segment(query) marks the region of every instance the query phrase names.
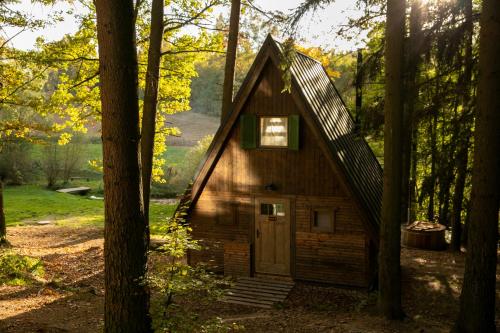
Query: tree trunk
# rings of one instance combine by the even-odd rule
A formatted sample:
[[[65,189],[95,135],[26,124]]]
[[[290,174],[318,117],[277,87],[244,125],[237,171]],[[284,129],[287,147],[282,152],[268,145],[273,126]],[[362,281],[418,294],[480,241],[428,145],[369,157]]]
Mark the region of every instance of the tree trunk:
[[[414,0],[411,2],[410,25],[410,33],[408,49],[409,49],[406,91],[407,95],[403,123],[403,150],[402,157],[403,161],[401,205],[401,223],[410,223],[410,200],[414,179],[410,180],[410,176],[412,155],[412,139],[416,124],[414,117],[414,113],[415,107],[418,102],[418,94],[417,75],[421,60],[421,45],[423,40],[422,31],[422,6],[420,0]]]
[[[221,121],[223,122],[228,115],[232,106],[233,92],[235,68],[237,50],[239,29],[239,23],[241,0],[231,0],[231,9],[229,29],[225,68],[223,87],[222,106]]]
[[[3,191],[3,180],[0,176],[0,245],[7,243],[6,221],[5,218],[4,210]]]
[[[478,109],[474,142],[475,146],[472,176],[472,191],[471,198],[472,206],[463,285],[460,300],[460,311],[454,328],[456,332],[495,332],[495,293],[497,257],[498,219],[500,196],[500,157],[500,108],[500,64],[498,60],[500,56],[500,8],[498,0],[484,0],[480,21],[481,28],[480,33],[479,62]]]
[[[454,251],[460,251],[461,245],[462,230],[461,221],[461,213],[463,205],[463,201],[466,177],[467,173],[469,139],[467,138],[461,145],[457,154],[456,162],[457,166],[457,174],[454,191],[452,211],[452,220],[451,249]]]
[[[453,180],[454,174],[453,176],[454,169],[452,164],[454,147],[448,147],[448,153],[445,148],[442,155],[447,156],[446,160],[443,158],[441,158],[440,165],[440,173],[439,196],[439,223],[447,227],[449,226],[449,214],[450,192],[451,187]],[[454,145],[454,143],[450,143],[450,145]]]
[[[429,200],[427,214],[427,219],[432,222],[435,217],[434,212],[434,208],[435,204],[434,204],[436,181],[436,175],[437,141],[437,129],[438,113],[438,109],[435,107],[433,117],[431,121],[430,127],[431,153],[431,176],[430,174],[431,179],[429,193]],[[436,90],[436,96],[439,96],[439,89]]]
[[[105,305],[104,310],[105,332],[152,332],[149,312],[149,293],[144,281],[147,270],[147,242],[143,203],[139,155],[139,113],[137,89],[138,85],[138,71],[134,17],[134,8],[132,0],[119,2],[103,0],[96,0],[97,26],[99,53],[102,124],[103,156],[105,199],[105,241],[104,245],[105,267]]]
[[[412,134],[411,132],[412,138],[411,147],[411,157],[410,162],[411,160],[410,180],[409,199],[409,221],[411,222],[416,220],[417,200],[418,196],[416,178],[417,180],[417,160],[418,136],[418,124],[416,119],[414,119],[413,123]]]
[[[456,158],[457,174],[454,191],[452,213],[452,220],[451,249],[454,251],[460,251],[462,234],[461,216],[467,171],[468,159],[468,154],[470,138],[470,131],[469,120],[465,118],[464,130],[460,137],[459,147]],[[470,102],[471,98],[472,62],[473,32],[473,23],[472,0],[464,0],[465,32],[465,59],[464,72],[462,82],[463,87],[462,106],[464,116],[469,114],[471,110]]]
[[[147,225],[149,225],[149,208],[150,198],[151,180],[153,164],[154,141],[155,135],[155,124],[157,108],[157,102],[161,55],[161,50],[164,26],[163,20],[164,12],[164,0],[153,0],[151,12],[151,28],[149,40],[148,59],[145,83],[145,88],[143,108],[142,128],[141,139],[141,156],[142,172],[143,190],[144,212]],[[148,228],[148,239],[149,237],[149,226]]]
[[[379,304],[382,314],[389,319],[400,319],[404,317],[401,304],[400,236],[401,210],[402,139],[403,115],[403,91],[402,87],[403,79],[404,55],[405,11],[405,0],[388,0],[387,5],[386,40],[385,60],[386,64],[385,75],[386,88],[385,97],[384,156],[384,183],[380,232],[379,273]]]

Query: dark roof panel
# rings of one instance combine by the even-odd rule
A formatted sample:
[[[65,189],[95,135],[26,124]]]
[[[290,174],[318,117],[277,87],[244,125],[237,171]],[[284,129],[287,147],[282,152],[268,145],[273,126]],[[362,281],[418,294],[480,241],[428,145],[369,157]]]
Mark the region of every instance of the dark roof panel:
[[[383,173],[379,163],[364,138],[356,133],[354,121],[331,80],[320,63],[301,53],[298,52],[291,66],[292,77],[296,81],[296,85],[314,113],[317,122],[323,133],[333,155],[335,156],[354,190],[361,200],[365,207],[370,213],[373,223],[379,225],[383,183]]]

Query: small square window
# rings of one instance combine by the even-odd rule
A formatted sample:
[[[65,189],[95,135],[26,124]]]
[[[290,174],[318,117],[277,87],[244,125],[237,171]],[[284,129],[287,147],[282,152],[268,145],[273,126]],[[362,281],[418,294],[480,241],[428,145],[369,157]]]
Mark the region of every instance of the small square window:
[[[266,147],[288,147],[288,117],[260,117],[260,145]]]
[[[318,209],[312,209],[311,220],[311,231],[315,232],[319,232],[328,233],[334,232],[335,216],[335,210],[326,208],[320,208]]]

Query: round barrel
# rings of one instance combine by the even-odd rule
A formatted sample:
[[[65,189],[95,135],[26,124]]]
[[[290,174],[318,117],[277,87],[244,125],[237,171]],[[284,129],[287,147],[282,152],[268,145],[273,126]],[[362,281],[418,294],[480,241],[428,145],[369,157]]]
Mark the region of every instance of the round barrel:
[[[416,221],[410,225],[402,227],[401,234],[401,241],[403,246],[431,250],[442,250],[446,249],[445,232],[446,227],[440,224],[423,221]]]

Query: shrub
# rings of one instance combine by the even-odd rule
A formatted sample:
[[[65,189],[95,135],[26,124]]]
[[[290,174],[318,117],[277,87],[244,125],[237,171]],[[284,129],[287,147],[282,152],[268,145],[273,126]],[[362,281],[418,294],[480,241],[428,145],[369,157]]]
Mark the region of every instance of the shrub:
[[[226,327],[233,329],[235,325],[227,325],[218,320],[202,323],[198,323],[198,315],[191,313],[187,313],[174,304],[174,296],[187,295],[196,295],[199,301],[213,301],[222,295],[224,286],[229,284],[228,280],[217,276],[200,266],[192,267],[187,264],[185,258],[188,250],[200,250],[199,244],[190,237],[191,230],[184,221],[183,214],[178,212],[176,216],[167,220],[162,229],[166,243],[159,250],[163,252],[162,261],[156,263],[154,272],[147,279],[150,287],[159,292],[160,296],[152,303],[152,309],[154,320],[155,332],[190,332],[194,331],[205,332],[227,332]]]
[[[53,188],[61,178],[64,184],[67,184],[74,173],[80,170],[83,163],[83,158],[85,151],[85,144],[88,142],[81,136],[74,136],[71,141],[62,145],[54,141],[49,141],[45,146],[42,164],[42,168],[45,174],[48,188]]]
[[[15,285],[23,285],[30,284],[40,278],[42,278],[44,274],[43,264],[40,259],[27,256],[23,256],[9,250],[5,250],[0,253],[0,284]]]
[[[30,153],[31,145],[27,142],[20,140],[12,140],[0,143],[0,174],[2,174],[8,184],[15,185],[21,185],[31,177],[32,165],[30,158]]]

